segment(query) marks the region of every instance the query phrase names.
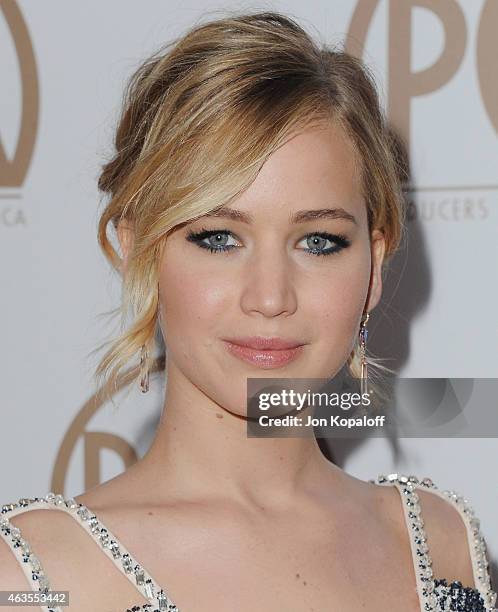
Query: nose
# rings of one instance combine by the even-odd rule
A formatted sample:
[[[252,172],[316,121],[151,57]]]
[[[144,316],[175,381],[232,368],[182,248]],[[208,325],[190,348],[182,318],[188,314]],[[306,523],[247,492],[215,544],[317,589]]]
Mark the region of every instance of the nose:
[[[294,279],[292,261],[290,261],[287,254],[274,248],[275,244],[270,248],[257,250],[249,260],[242,276],[243,286],[241,296],[241,308],[248,315],[258,314],[271,318],[282,315],[289,316],[297,310],[297,297]]]

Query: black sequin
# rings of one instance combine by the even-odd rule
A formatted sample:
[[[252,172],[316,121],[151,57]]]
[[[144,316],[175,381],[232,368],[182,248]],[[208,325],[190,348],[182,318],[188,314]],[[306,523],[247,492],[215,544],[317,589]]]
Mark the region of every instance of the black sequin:
[[[460,612],[486,612],[485,603],[481,595],[476,588],[470,587],[464,587],[460,581],[454,581],[448,584],[447,579],[443,578],[434,580],[434,594],[437,598],[438,604],[437,610],[443,611]]]

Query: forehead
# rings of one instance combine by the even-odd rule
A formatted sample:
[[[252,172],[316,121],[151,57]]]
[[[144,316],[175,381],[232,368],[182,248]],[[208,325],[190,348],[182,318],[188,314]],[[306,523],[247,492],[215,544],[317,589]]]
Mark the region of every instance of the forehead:
[[[334,125],[309,129],[292,136],[270,156],[261,169],[255,180],[229,207],[249,213],[254,220],[269,215],[273,217],[282,215],[282,219],[289,219],[294,211],[318,208],[342,208],[360,219],[365,207],[362,195],[358,169],[351,142],[341,127]]]

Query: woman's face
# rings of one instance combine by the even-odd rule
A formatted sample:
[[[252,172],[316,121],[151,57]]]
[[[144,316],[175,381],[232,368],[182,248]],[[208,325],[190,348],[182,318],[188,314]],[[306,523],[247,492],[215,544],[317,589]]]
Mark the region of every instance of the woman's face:
[[[350,354],[357,336],[362,313],[376,307],[381,291],[380,269],[384,252],[383,236],[377,231],[370,242],[366,207],[361,191],[352,151],[342,129],[337,126],[303,131],[288,141],[270,157],[253,183],[229,208],[238,212],[239,218],[205,216],[173,232],[166,241],[160,266],[159,290],[161,323],[167,349],[168,378],[177,374],[188,384],[193,384],[219,405],[236,414],[246,414],[246,378],[331,378],[341,369]],[[250,348],[241,357],[231,351],[226,340],[252,336],[276,337],[303,345],[292,360],[286,361],[284,352],[265,353],[257,363],[252,362]]]

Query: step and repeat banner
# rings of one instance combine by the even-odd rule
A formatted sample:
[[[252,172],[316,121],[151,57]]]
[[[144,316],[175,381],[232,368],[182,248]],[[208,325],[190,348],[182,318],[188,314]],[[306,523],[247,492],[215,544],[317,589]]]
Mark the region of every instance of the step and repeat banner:
[[[61,0],[0,0],[0,331],[1,335],[0,490],[3,502],[54,491],[71,497],[120,473],[147,451],[160,415],[164,389],[158,372],[148,394],[142,395],[136,384],[117,393],[113,403],[96,401],[93,373],[98,357],[91,352],[118,330],[118,320],[106,314],[120,303],[120,280],[99,251],[95,232],[102,205],[95,183],[102,163],[110,156],[114,129],[126,80],[148,55],[195,24],[222,16],[220,4],[205,0],[135,2],[119,0],[68,2]],[[296,2],[244,3],[243,11],[274,9],[296,18],[314,37],[332,46],[344,43],[350,52],[362,57],[375,74],[387,114],[405,144],[409,162],[407,242],[394,259],[380,305],[371,313],[369,347],[402,377],[450,380],[457,398],[474,386],[482,389],[479,402],[498,411],[495,382],[498,378],[498,93],[498,2],[494,0],[347,0]],[[365,480],[390,471],[431,477],[440,488],[454,489],[468,497],[481,520],[495,570],[498,553],[498,444],[496,425],[486,432],[438,437],[373,438],[357,442],[324,440],[324,452],[349,472]],[[223,8],[241,10],[239,3],[223,2]]]

